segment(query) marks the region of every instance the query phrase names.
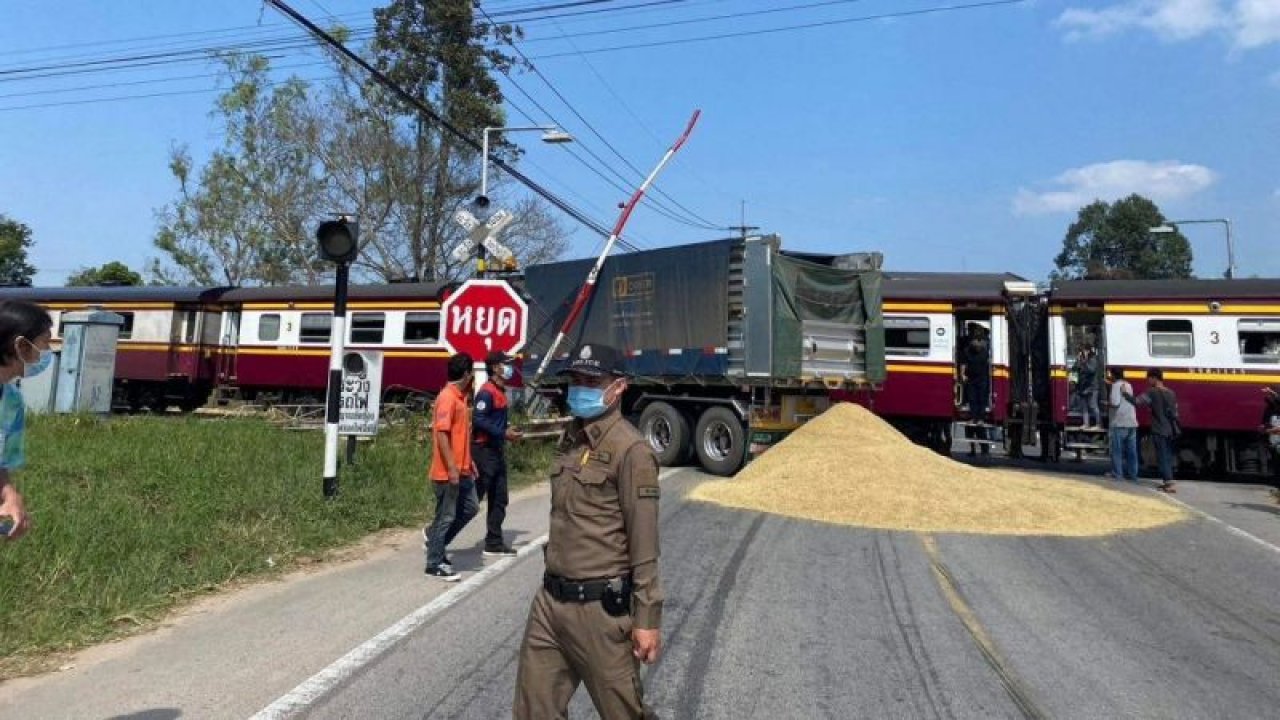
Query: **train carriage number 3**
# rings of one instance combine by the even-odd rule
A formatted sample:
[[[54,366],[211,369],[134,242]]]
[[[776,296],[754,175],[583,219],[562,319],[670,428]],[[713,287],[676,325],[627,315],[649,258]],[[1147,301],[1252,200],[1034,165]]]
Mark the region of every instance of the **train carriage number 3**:
[[[1210,344],[1216,345],[1220,343],[1220,333],[1217,331],[1212,331],[1209,333],[1210,339]]]

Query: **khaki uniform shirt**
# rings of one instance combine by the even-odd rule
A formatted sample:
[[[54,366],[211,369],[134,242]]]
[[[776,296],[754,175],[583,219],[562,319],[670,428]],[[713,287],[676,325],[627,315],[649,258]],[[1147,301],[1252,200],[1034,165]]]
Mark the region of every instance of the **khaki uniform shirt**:
[[[633,615],[636,628],[653,629],[660,627],[663,596],[658,570],[659,547],[658,526],[658,463],[640,433],[614,408],[599,418],[589,421],[575,421],[567,430],[551,466],[551,505],[549,539],[544,560],[548,573],[573,580],[598,580],[630,574],[633,580]]]

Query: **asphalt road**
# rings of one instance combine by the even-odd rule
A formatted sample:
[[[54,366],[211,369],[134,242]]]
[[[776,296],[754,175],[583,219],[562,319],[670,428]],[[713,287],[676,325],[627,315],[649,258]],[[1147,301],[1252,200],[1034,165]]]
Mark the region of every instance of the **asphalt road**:
[[[665,480],[662,510],[663,576],[668,596],[664,627],[665,655],[646,674],[647,699],[663,718],[1272,718],[1280,716],[1280,552],[1201,516],[1161,530],[1092,540],[911,534],[837,527],[686,502],[685,493],[698,482],[724,482],[685,470]],[[304,716],[314,718],[509,718],[517,650],[529,602],[542,572],[540,553],[533,553],[415,632],[320,699]],[[573,718],[596,717],[583,690],[570,710]]]

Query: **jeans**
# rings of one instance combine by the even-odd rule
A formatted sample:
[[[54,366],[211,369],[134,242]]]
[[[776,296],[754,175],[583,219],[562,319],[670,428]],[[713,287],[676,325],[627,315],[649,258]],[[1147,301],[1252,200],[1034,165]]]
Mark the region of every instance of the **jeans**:
[[[1160,475],[1163,482],[1170,484],[1173,480],[1173,470],[1175,446],[1175,441],[1172,437],[1156,434],[1152,434]]]
[[[1110,432],[1110,440],[1112,472],[1117,479],[1123,478],[1137,483],[1138,475],[1138,465],[1137,428],[1131,427],[1111,427]]]
[[[1101,417],[1098,400],[1098,393],[1096,389],[1091,389],[1078,392],[1080,412],[1082,417],[1082,426],[1093,426],[1101,423]]]
[[[487,528],[484,546],[486,550],[500,550],[506,547],[502,527],[505,520],[509,497],[506,459],[504,449],[478,445],[473,447],[473,455],[479,475],[479,483],[487,497],[486,524]]]
[[[456,484],[432,482],[436,500],[436,509],[434,518],[426,530],[428,546],[426,563],[428,568],[437,567],[444,562],[447,546],[478,512],[478,502],[474,480],[465,476]]]

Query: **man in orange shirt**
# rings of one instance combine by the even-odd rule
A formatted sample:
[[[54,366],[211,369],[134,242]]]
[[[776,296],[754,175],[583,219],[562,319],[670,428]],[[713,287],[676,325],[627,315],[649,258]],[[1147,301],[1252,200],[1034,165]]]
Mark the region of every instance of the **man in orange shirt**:
[[[450,564],[446,551],[448,544],[477,513],[479,505],[475,485],[476,472],[471,456],[471,425],[469,397],[474,378],[472,358],[463,352],[451,357],[448,364],[448,383],[442,390],[435,403],[432,424],[432,460],[429,474],[436,500],[435,516],[430,525],[424,528],[424,540],[426,548],[426,575],[439,578],[447,582],[455,582],[461,578]]]

